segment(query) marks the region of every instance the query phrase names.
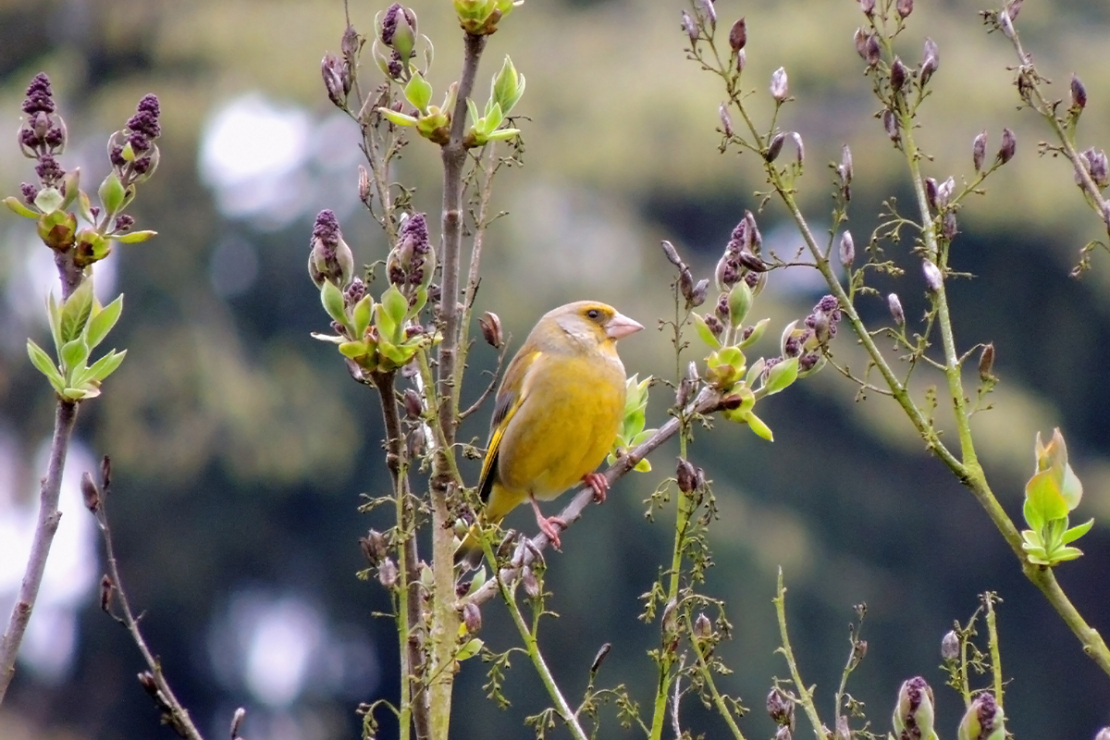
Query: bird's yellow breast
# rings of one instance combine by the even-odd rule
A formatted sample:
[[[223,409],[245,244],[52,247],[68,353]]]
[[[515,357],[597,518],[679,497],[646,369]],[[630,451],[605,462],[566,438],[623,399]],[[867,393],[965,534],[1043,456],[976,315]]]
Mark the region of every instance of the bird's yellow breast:
[[[588,356],[579,354],[546,356],[529,373],[527,395],[506,429],[498,458],[497,483],[521,496],[534,495],[539,499],[552,499],[575,484],[599,466],[611,448],[619,428],[625,403],[625,379],[623,367],[613,352]]]

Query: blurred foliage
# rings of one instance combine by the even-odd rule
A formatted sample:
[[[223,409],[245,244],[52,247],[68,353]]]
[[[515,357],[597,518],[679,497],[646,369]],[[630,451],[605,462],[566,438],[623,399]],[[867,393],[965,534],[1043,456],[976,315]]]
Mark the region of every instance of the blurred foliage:
[[[328,329],[304,269],[311,213],[275,231],[224,217],[196,170],[204,125],[224,103],[255,92],[321,120],[331,112],[318,72],[321,55],[338,47],[345,20],[341,3],[303,0],[39,2],[12,0],[0,7],[0,111],[14,131],[23,88],[40,69],[49,73],[75,143],[64,159],[98,181],[107,170],[102,144],[146,91],[160,95],[163,113],[162,162],[134,209],[138,220],[161,235],[149,244],[117,247],[118,288],[128,305],[114,337],[130,354],[79,422],[78,436],[115,462],[114,528],[129,592],[179,694],[207,732],[222,737],[234,705],[249,707],[245,737],[349,737],[358,731],[354,705],[396,685],[395,645],[380,589],[352,577],[362,565],[356,540],[375,520],[355,513],[360,492],[386,489],[376,402],[308,332]],[[855,674],[853,694],[877,707],[889,706],[902,679],[919,673],[939,687],[939,639],[986,588],[996,590],[1012,729],[1025,736],[1086,737],[1107,719],[1094,687],[1106,682],[1032,587],[971,497],[928,456],[894,405],[879,397],[856,403],[853,388],[829,371],[764,405],[774,446],[728,424],[699,434],[691,456],[715,481],[722,520],[711,530],[716,561],[708,588],[729,601],[736,638],[724,648],[734,690],[759,707],[772,675],[783,673],[771,605],[775,567],[785,567],[795,647],[806,675],[830,696],[843,663],[853,603],[868,602],[869,658]],[[495,205],[511,213],[491,230],[477,310],[497,310],[515,343],[550,306],[585,297],[607,300],[648,326],[671,311],[660,237],[674,240],[706,277],[744,208],[756,209],[754,163],[718,155],[715,82],[684,60],[678,3],[528,2],[491,41],[482,79],[508,51],[529,82],[519,109],[526,165],[500,174]],[[906,54],[917,54],[926,35],[939,44],[941,64],[920,135],[934,177],[970,172],[972,137],[985,128],[995,144],[1004,125],[1018,133],[1018,156],[962,214],[954,264],[978,277],[949,286],[958,334],[966,344],[993,340],[998,353],[995,410],[975,417],[985,463],[1012,516],[1019,515],[1035,431],[1061,426],[1087,493],[1080,515],[1099,518],[1080,559],[1059,572],[1080,610],[1104,633],[1110,626],[1103,585],[1110,574],[1110,397],[1102,390],[1110,356],[1110,266],[1102,254],[1082,283],[1066,277],[1080,247],[1100,232],[1061,162],[1036,156],[1037,120],[1016,110],[1009,45],[986,35],[971,1],[920,3],[906,38]],[[811,215],[829,207],[827,161],[847,142],[855,153],[857,241],[885,196],[908,197],[896,155],[885,142],[851,40],[859,19],[851,1],[720,2],[721,21],[748,16],[748,85],[762,93],[773,68],[786,66],[797,99],[783,125],[806,137],[805,201]],[[615,643],[598,679],[646,690],[645,651],[657,637],[637,619],[638,599],[667,557],[668,523],[645,524],[642,503],[656,484],[653,474],[627,478],[567,536],[547,575],[560,618],[546,625],[545,654],[572,697],[602,642]],[[332,691],[306,692],[295,704],[267,707],[214,666],[211,631],[241,590],[300,594],[320,607],[332,629],[372,641],[380,673]],[[90,594],[73,671],[61,684],[42,683],[22,670],[0,718],[4,738],[159,737],[154,710],[133,679],[140,662],[124,633],[99,612]],[[0,220],[0,267],[9,306],[0,319],[0,426],[15,443],[8,482],[17,498],[34,496],[33,452],[49,430],[51,393],[25,358],[24,338],[45,336],[36,314],[47,282],[31,279],[35,243],[19,218]],[[1059,82],[1078,72],[1090,93],[1081,137],[1087,144],[1110,145],[1110,69],[1104,63],[1110,17],[1105,5],[1072,0],[1026,4],[1019,23],[1042,73]],[[520,718],[543,705],[539,682],[522,662],[509,672],[507,713],[483,699],[481,667],[473,660],[463,672],[455,728],[459,736],[521,737]],[[445,88],[461,47],[451,12],[428,0],[412,3],[438,52],[432,85]],[[811,306],[817,285],[774,275],[759,307],[780,324]],[[415,142],[397,174],[419,184],[416,207],[436,213],[439,159],[429,146]],[[648,332],[621,347],[629,372],[668,376],[674,365],[665,336]],[[241,293],[220,294],[212,272],[237,267],[215,259],[229,239],[241,240],[257,259],[257,274]],[[383,240],[365,213],[340,216],[358,260],[383,259]],[[0,148],[0,189],[9,194],[32,173],[12,142]],[[485,607],[483,639],[500,650],[514,639],[503,608]],[[312,196],[325,205],[349,198],[356,182],[353,163]],[[761,219],[770,246],[786,256],[797,239],[770,227],[780,214],[773,205]],[[915,269],[898,287],[911,322],[924,308]],[[961,713],[956,695],[938,692],[938,727],[950,731]],[[366,33],[379,6],[354,3],[351,22]],[[465,424],[462,439],[484,440],[486,415]],[[858,367],[851,340],[842,334],[833,351]],[[657,426],[666,390],[657,386],[647,424]],[[493,368],[494,352],[482,345],[471,356],[476,365]],[[756,736],[772,730],[760,711],[750,722]],[[483,379],[474,371],[463,397],[475,398]]]

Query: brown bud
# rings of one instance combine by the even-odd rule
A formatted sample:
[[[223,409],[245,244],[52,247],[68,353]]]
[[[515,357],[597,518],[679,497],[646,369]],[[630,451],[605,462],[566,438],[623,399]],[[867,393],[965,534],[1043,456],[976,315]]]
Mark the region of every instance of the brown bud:
[[[946,210],[942,220],[940,236],[945,240],[951,242],[958,233],[958,227],[957,218],[954,210]]]
[[[729,37],[729,43],[732,50],[738,53],[745,47],[746,41],[746,22],[744,17],[740,17],[733,25],[730,30]]]
[[[765,272],[769,269],[767,264],[759,257],[751,252],[745,250],[739,253],[738,258],[741,265],[751,271],[759,273]]]
[[[479,318],[479,324],[484,338],[487,343],[495,348],[500,349],[504,342],[502,329],[500,320],[496,313],[487,311],[483,316]]]
[[[902,62],[899,57],[895,56],[890,68],[890,84],[893,92],[896,93],[900,91],[904,84],[908,75],[908,70]]]
[[[1012,131],[1004,127],[1002,135],[1002,143],[998,152],[997,157],[1000,164],[1006,164],[1014,156],[1016,149],[1016,140]]]
[[[105,613],[110,613],[111,602],[114,596],[115,587],[113,582],[109,575],[105,574],[102,578],[100,584],[100,607]]]
[[[1085,87],[1078,77],[1073,74],[1070,83],[1070,87],[1072,106],[1075,110],[1080,111],[1084,109],[1087,103],[1087,93]]]
[[[977,135],[973,141],[973,164],[976,172],[981,172],[984,163],[987,140],[987,132],[983,131]]]
[[[82,474],[80,486],[86,508],[91,512],[95,514],[100,508],[100,493],[90,474],[86,472]]]
[[[867,58],[867,54],[866,49],[869,36],[862,28],[857,28],[853,37],[856,50],[860,57],[866,60]]]
[[[914,5],[913,0],[897,0],[896,5],[896,10],[899,16],[904,19],[912,13]]]
[[[369,564],[375,566],[382,562],[387,555],[387,548],[384,536],[378,531],[371,529],[366,537],[359,540],[360,547]]]
[[[685,494],[689,494],[695,489],[696,483],[696,471],[693,465],[687,460],[683,458],[679,458],[676,473],[676,480],[680,491]]]
[[[993,367],[995,359],[995,350],[992,342],[983,346],[979,360],[978,368],[980,379],[984,382],[989,382],[994,380],[993,371]]]
[[[147,670],[138,674],[137,677],[141,685],[145,692],[152,696],[158,696],[159,690],[153,674]]]
[[[419,395],[412,387],[405,390],[403,401],[407,416],[412,419],[419,419],[423,413],[423,405]]]
[[[708,284],[708,279],[703,278],[696,283],[688,300],[690,307],[695,308],[704,304],[707,296]]]
[[[364,166],[359,165],[358,170],[358,190],[360,201],[368,206],[372,198],[372,194],[368,172]]]
[[[468,632],[472,634],[476,633],[481,630],[482,622],[481,612],[478,605],[472,602],[467,602],[463,608],[463,621]]]
[[[604,660],[611,650],[611,643],[604,643],[598,651],[591,665],[590,670],[591,675],[596,674]]]

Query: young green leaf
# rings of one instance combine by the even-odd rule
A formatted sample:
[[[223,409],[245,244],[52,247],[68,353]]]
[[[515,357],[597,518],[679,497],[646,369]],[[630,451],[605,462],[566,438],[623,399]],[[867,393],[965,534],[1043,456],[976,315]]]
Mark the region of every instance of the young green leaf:
[[[68,343],[82,334],[91,313],[93,301],[93,288],[91,279],[86,278],[81,283],[72,293],[61,308],[60,325],[60,339],[63,344]]]
[[[47,353],[43,350],[32,340],[28,338],[27,343],[28,355],[33,365],[49,380],[56,390],[60,391],[65,388],[64,380],[58,369]]]
[[[123,306],[123,295],[121,294],[113,301],[98,311],[94,311],[87,325],[85,333],[85,339],[90,350],[99,345],[114,326],[120,317]]]

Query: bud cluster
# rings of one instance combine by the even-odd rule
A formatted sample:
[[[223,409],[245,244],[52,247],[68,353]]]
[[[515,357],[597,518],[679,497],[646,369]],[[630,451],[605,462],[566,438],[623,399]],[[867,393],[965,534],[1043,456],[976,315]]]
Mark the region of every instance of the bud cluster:
[[[354,270],[354,258],[351,249],[343,239],[335,214],[330,210],[323,210],[316,217],[311,240],[308,269],[313,282],[320,288],[326,280],[342,290],[352,282]]]
[[[420,286],[427,287],[430,283],[436,264],[435,254],[430,242],[425,213],[416,213],[405,217],[399,231],[397,244],[389,254],[386,262],[389,281],[407,295],[411,295]]]
[[[928,740],[934,737],[934,720],[935,714],[933,693],[931,688],[923,678],[919,676],[906,680],[901,686],[892,720],[896,739],[901,740]]]
[[[814,307],[811,313],[804,318],[799,326],[797,321],[791,323],[784,332],[781,343],[782,357],[767,360],[764,373],[768,375],[778,362],[798,357],[798,366],[800,375],[808,374],[820,366],[822,358],[821,352],[836,335],[839,322],[842,318],[842,311],[835,296],[825,295]]]
[[[49,78],[43,73],[39,73],[33,79],[26,91],[26,96],[21,108],[26,115],[18,132],[19,145],[24,156],[37,161],[36,171],[44,187],[60,186],[65,173],[54,157],[64,151],[67,138],[67,130],[64,120],[57,114]],[[27,189],[32,186],[24,185],[24,198],[27,199]],[[33,196],[28,203],[33,203]]]
[[[353,27],[349,26],[345,30],[341,43],[342,57],[338,57],[330,52],[325,54],[321,63],[321,73],[329,99],[339,108],[346,109],[347,100],[353,86],[354,78],[354,70],[357,66],[357,59],[364,40]]]
[[[132,184],[144,181],[152,175],[159,161],[160,153],[155,141],[161,135],[160,120],[160,107],[158,99],[154,94],[148,94],[140,100],[136,112],[127,122],[125,128],[113,134],[108,143],[109,158],[113,166],[114,173],[119,179],[125,189],[129,188]]]
[[[417,17],[413,10],[398,3],[393,3],[383,14],[379,14],[375,20],[377,34],[373,47],[374,57],[385,75],[392,80],[405,81],[411,77],[409,62],[414,55],[417,33]]]

